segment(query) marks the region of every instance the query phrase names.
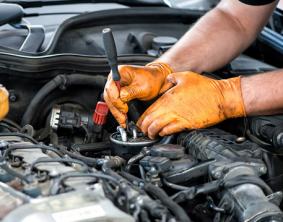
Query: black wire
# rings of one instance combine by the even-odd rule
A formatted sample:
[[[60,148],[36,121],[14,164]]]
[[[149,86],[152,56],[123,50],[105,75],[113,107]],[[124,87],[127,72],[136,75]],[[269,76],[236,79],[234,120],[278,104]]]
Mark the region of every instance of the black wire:
[[[80,160],[84,162],[88,165],[94,167],[96,167],[98,165],[99,159],[83,156],[82,155],[78,153],[72,152],[69,151],[64,148],[60,147],[58,147],[59,150],[65,154],[66,154],[72,158]]]
[[[60,187],[65,180],[69,178],[86,177],[92,177],[105,180],[108,180],[115,183],[116,185],[120,187],[120,182],[116,179],[108,175],[103,174],[99,173],[90,173],[86,174],[78,173],[71,173],[73,174],[69,174],[61,176],[52,186],[49,193],[51,195],[55,195],[59,193]]]
[[[270,159],[267,152],[263,152],[263,160],[267,168],[267,174],[268,178],[272,178],[274,175],[273,176],[272,165]]]
[[[11,136],[20,137],[26,139],[35,144],[38,144],[38,141],[37,141],[33,138],[27,135],[22,133],[17,133],[19,132],[15,133],[11,132],[12,133],[0,133],[0,137],[5,136]]]
[[[177,221],[186,222],[187,222],[191,221],[189,217],[182,207],[172,200],[165,192],[165,191],[156,186],[152,184],[145,184],[144,188],[146,192],[147,192],[151,195],[159,199],[163,205],[167,207],[174,215],[176,217]]]
[[[18,129],[13,127],[12,126],[7,124],[3,122],[0,122],[0,126],[4,127],[5,128],[11,132],[18,132]]]
[[[133,184],[137,186],[140,186],[144,184],[144,181],[141,179],[133,175],[128,173],[125,171],[121,171],[120,174],[122,176],[128,180]]]
[[[84,125],[83,125],[80,127],[84,130],[85,134],[84,144],[85,144],[89,143],[91,136],[86,126]]]
[[[268,148],[272,147],[271,144],[267,143],[264,141],[263,141],[255,136],[249,131],[251,130],[246,130],[246,134],[251,141],[263,147],[268,149]]]
[[[72,150],[74,150],[80,153],[83,152],[99,152],[107,150],[111,149],[110,148],[110,142],[108,141],[104,141],[102,142],[91,143],[85,144],[75,144],[71,146]]]
[[[21,130],[20,124],[19,126],[16,122],[15,122],[9,119],[2,119],[1,122],[5,123],[12,126],[13,127],[19,130]]]
[[[24,145],[16,144],[12,144],[8,146],[8,147],[4,152],[3,156],[1,157],[0,161],[5,161],[8,155],[11,151],[19,149],[19,150],[36,149],[40,149],[52,151],[58,155],[58,156],[62,157],[63,155],[60,151],[54,148],[43,145],[35,144],[37,145]]]
[[[151,220],[150,221],[149,216],[146,210],[141,209],[140,216],[139,217],[141,222],[150,222]]]
[[[197,187],[196,186],[188,187],[182,186],[168,182],[166,179],[163,179],[164,184],[172,189],[181,190],[170,197],[174,200],[177,199],[180,195],[184,196],[180,198],[184,201],[188,198],[190,199],[194,199],[196,195],[202,194],[206,194],[214,192],[222,188],[228,189],[237,186],[245,184],[253,184],[259,187],[264,191],[266,195],[269,195],[273,193],[272,189],[260,178],[256,176],[245,175],[239,176],[238,176],[234,178],[226,180],[217,180],[201,185]]]
[[[14,176],[12,177],[16,177],[26,182],[26,183],[30,183],[32,182],[31,178],[25,175],[23,175],[14,170],[10,168],[6,162],[4,161],[5,162],[0,162],[0,168],[1,168],[8,173],[8,174]]]
[[[192,188],[180,185],[175,184],[168,181],[164,178],[163,178],[162,182],[163,180],[163,182],[166,186],[176,190],[182,190],[180,191],[187,190],[191,189]]]
[[[36,165],[40,163],[48,163],[52,162],[69,163],[73,163],[81,165],[81,166],[85,168],[81,171],[86,171],[88,170],[88,166],[83,162],[78,160],[71,159],[55,158],[45,158],[43,159],[39,159],[33,162],[30,167],[30,171],[32,171],[35,166]]]
[[[139,168],[141,179],[144,180],[146,179],[145,174],[145,172],[142,166],[140,165],[139,164]]]

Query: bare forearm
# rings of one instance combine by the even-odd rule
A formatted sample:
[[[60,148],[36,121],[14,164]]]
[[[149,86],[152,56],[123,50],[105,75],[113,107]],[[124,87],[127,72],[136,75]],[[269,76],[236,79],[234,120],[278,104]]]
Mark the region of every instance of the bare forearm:
[[[273,114],[282,113],[283,109],[283,69],[268,73],[261,74],[248,77],[243,77],[241,80],[242,90],[242,94],[245,106],[246,112],[248,116],[257,115],[266,115]]]
[[[169,64],[175,72],[190,70],[195,72],[212,71],[222,67],[238,55],[249,46],[263,26],[272,10],[275,5],[271,5],[263,7],[253,7],[244,5],[238,1],[228,0],[224,0],[214,9],[197,22],[195,26],[183,36],[177,44],[160,58],[157,60]]]
[[[243,32],[238,24],[231,20],[228,15],[219,10],[213,10],[197,23],[190,31],[186,33],[178,43],[159,60],[170,64],[175,72],[189,70],[196,72],[212,71],[223,66],[236,56],[246,47],[248,43],[244,43],[243,38],[244,40]],[[225,42],[223,38],[223,37],[225,37]]]

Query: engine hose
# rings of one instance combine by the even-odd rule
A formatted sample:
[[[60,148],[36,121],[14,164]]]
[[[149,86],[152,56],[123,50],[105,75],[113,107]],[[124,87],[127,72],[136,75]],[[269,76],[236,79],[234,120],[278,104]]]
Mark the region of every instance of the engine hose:
[[[180,190],[180,191],[184,190],[188,190],[191,188],[184,186],[172,183],[168,181],[164,178],[163,178],[162,182],[163,180],[163,182],[166,186],[172,188],[170,189]]]
[[[172,144],[174,139],[175,139],[175,135],[174,134],[172,135],[166,136],[161,139],[158,143],[159,144]]]
[[[110,159],[106,161],[102,164],[102,171],[107,174],[109,173],[113,173],[114,172],[118,177],[119,178],[121,177],[111,169],[122,167],[120,166],[123,166],[125,164],[125,160],[123,158],[116,156],[115,156]]]
[[[130,174],[124,171],[121,171],[120,174],[122,176],[128,180],[133,184],[137,186],[142,186],[144,183],[145,182],[141,179],[132,175],[133,174]]]
[[[254,176],[243,175],[241,176],[237,176],[237,177],[225,180],[220,180],[212,181],[197,187],[188,187],[177,185],[178,184],[173,184],[163,179],[164,184],[169,187],[173,189],[180,190],[180,191],[171,196],[171,199],[178,203],[181,202],[194,199],[197,195],[202,194],[207,194],[212,193],[224,188],[225,189],[233,188],[233,187],[245,184],[252,184],[256,185],[262,189],[265,193],[267,195],[269,195],[273,193],[273,192],[269,186],[262,180],[258,177]]]
[[[59,193],[60,187],[66,179],[71,178],[82,178],[91,177],[99,179],[106,180],[113,182],[119,187],[120,185],[119,181],[112,177],[111,176],[100,173],[92,172],[94,173],[72,173],[61,176],[58,180],[54,183],[49,191],[50,196],[51,195],[55,195]]]
[[[0,162],[1,162],[5,161],[7,157],[10,153],[11,151],[16,150],[24,150],[37,149],[41,149],[47,151],[51,151],[55,153],[60,157],[64,156],[63,155],[60,151],[52,147],[47,146],[38,144],[34,145],[26,145],[10,144],[6,150],[5,150],[3,154],[0,158]]]
[[[20,174],[20,173],[10,168],[6,162],[1,162],[0,164],[0,168],[2,168],[5,172],[6,170],[6,173],[13,176],[14,177],[18,178],[23,181],[24,181],[29,184],[30,183],[32,183],[32,178],[28,176]]]
[[[149,215],[148,214],[145,210],[141,210],[140,215],[140,221],[143,222],[149,222],[152,220],[149,219]]]
[[[97,88],[103,89],[104,86],[106,82],[106,77],[102,76],[92,76],[80,74],[73,74],[69,75],[59,75],[54,78],[43,86],[34,97],[31,101],[26,110],[22,118],[21,125],[23,126],[27,124],[31,124],[32,126],[32,120],[36,113],[39,111],[38,108],[42,102],[51,92],[57,88],[62,87],[66,88],[67,87],[73,85],[89,85],[94,87]]]
[[[40,158],[40,159],[34,161],[30,166],[30,171],[32,171],[35,167],[37,165],[41,163],[62,163],[77,164],[81,165],[82,169],[81,168],[81,172],[88,172],[88,166],[83,162],[78,160],[72,159],[56,158],[43,158],[45,159]]]
[[[5,119],[7,118],[3,119],[2,118],[1,122],[5,123],[13,127],[14,128],[16,128],[19,132],[21,129],[21,127],[15,122],[9,119]]]
[[[220,184],[223,187],[227,188],[231,188],[239,185],[246,184],[253,184],[258,186],[264,191],[266,195],[269,195],[273,193],[272,189],[261,179],[259,177],[253,176],[238,176],[236,177],[231,179],[225,180]]]
[[[107,150],[111,149],[110,148],[110,142],[107,141],[105,142],[90,143],[86,144],[75,144],[72,146],[72,150],[73,149],[80,153],[83,152],[99,152]]]
[[[31,142],[35,144],[38,144],[38,141],[37,141],[33,138],[29,136],[26,134],[15,132],[11,132],[7,133],[0,133],[0,138],[3,137],[10,137],[8,136],[14,137],[18,137],[29,140]]]
[[[159,199],[176,217],[177,221],[183,222],[187,222],[191,221],[191,220],[184,210],[183,208],[176,203],[161,189],[152,184],[149,183],[144,185],[144,190],[153,196]]]
[[[72,158],[85,162],[88,166],[95,167],[98,165],[98,159],[89,157],[83,156],[81,154],[73,152],[68,151],[62,148],[59,148],[61,152],[65,153],[66,154]]]
[[[274,177],[274,174],[272,169],[272,165],[269,156],[268,158],[268,154],[267,152],[263,152],[263,160],[265,164],[266,165],[268,178],[270,178]]]

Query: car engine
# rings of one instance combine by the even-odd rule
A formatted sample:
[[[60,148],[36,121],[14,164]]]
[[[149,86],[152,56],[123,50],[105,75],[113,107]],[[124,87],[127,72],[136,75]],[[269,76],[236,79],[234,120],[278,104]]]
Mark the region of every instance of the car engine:
[[[153,102],[130,101],[129,106],[127,129],[121,128],[108,110],[102,96],[109,69],[104,53],[101,35],[102,28],[111,27],[116,41],[119,64],[130,64],[143,65],[153,60],[167,51],[204,12],[164,8],[126,8],[113,6],[114,9],[83,14],[67,19],[58,27],[46,30],[50,35],[35,52],[4,47],[0,53],[0,81],[9,91],[10,112],[0,123],[0,220],[4,222],[41,222],[134,221],[159,221],[252,222],[283,221],[282,203],[283,171],[283,115],[240,118],[226,121],[211,128],[187,131],[153,140],[140,132],[135,123],[144,110]],[[275,69],[275,66],[264,63],[260,58],[253,56],[257,52],[252,46],[248,51],[241,55],[221,70],[204,74],[213,78],[227,78],[240,75],[249,75]],[[3,36],[0,29],[0,43]]]

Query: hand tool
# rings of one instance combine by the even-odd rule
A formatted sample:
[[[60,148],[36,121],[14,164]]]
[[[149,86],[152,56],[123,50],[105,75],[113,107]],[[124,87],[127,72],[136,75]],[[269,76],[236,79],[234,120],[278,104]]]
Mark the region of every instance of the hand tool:
[[[112,77],[119,92],[120,93],[121,86],[120,81],[121,77],[118,69],[118,65],[117,52],[114,38],[112,32],[113,31],[109,28],[105,28],[102,32],[104,47],[105,51],[108,61],[110,67],[112,72]],[[128,128],[128,119],[127,117],[126,124],[126,128]]]
[[[103,40],[105,52],[108,60],[108,62],[112,72],[112,77],[120,93],[121,84],[120,86],[120,78],[121,80],[120,74],[118,69],[117,52],[115,43],[111,28],[104,28],[102,32],[103,36]]]

